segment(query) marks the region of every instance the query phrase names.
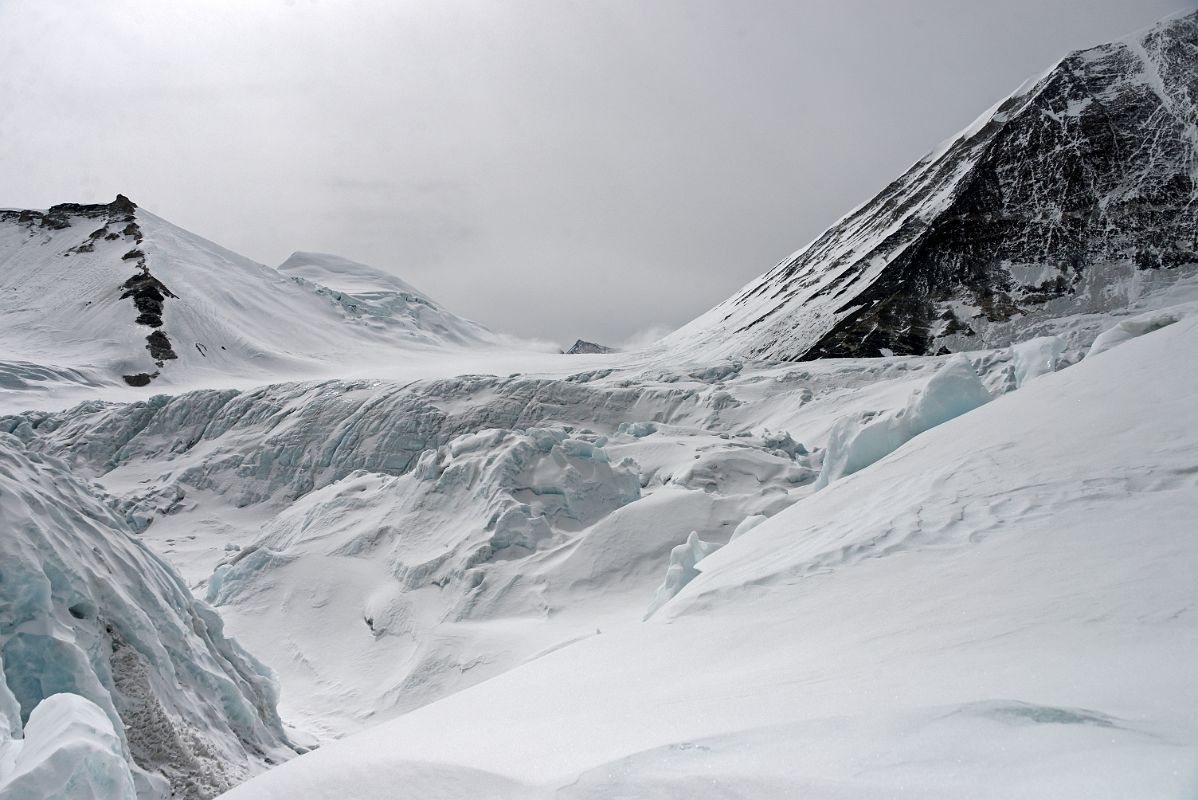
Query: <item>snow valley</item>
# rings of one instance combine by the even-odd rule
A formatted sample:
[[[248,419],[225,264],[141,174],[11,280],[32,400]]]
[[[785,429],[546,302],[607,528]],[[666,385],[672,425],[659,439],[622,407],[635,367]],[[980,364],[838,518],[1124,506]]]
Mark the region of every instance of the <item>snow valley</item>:
[[[1113,43],[1067,55],[808,245],[716,307],[654,344],[624,352],[582,341],[568,352],[495,332],[463,318],[389,272],[326,254],[298,252],[275,268],[256,263],[165,221],[128,199],[0,213],[0,798],[606,798],[629,797],[1192,798],[1198,788],[1198,425],[1198,13],[1189,13]]]

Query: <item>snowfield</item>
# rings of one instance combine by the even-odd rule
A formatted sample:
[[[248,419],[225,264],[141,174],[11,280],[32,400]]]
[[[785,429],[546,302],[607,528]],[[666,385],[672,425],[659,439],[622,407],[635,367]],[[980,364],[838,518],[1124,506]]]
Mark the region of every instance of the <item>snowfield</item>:
[[[1027,385],[916,437],[888,456],[779,512],[699,562],[699,575],[647,622],[629,617],[483,683],[283,765],[229,793],[229,799],[393,797],[398,787],[416,797],[563,797],[1191,797],[1198,786],[1198,689],[1192,677],[1198,653],[1198,537],[1198,465],[1191,401],[1198,395],[1198,318],[1192,307],[1176,322]]]

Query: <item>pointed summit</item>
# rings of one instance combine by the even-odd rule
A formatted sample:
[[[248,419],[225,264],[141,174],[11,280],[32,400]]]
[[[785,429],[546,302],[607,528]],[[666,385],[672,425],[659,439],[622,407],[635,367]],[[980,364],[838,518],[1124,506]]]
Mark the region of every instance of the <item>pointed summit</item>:
[[[1168,278],[1198,260],[1198,14],[1170,18],[1123,40],[1073,53],[1005,99],[803,249],[667,339],[667,344],[694,354],[792,360],[952,351],[1007,344],[1046,320],[1120,307],[1146,269]]]

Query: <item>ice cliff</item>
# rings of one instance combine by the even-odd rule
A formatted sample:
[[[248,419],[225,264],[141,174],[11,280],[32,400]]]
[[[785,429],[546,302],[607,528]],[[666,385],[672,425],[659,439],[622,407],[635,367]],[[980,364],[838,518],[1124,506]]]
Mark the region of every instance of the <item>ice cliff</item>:
[[[251,774],[294,755],[275,710],[277,689],[270,671],[223,634],[222,622],[211,608],[194,599],[174,570],[133,537],[124,522],[58,460],[29,452],[17,437],[0,433],[0,517],[4,523],[0,559],[0,796],[129,798],[134,786],[139,797],[210,798]]]

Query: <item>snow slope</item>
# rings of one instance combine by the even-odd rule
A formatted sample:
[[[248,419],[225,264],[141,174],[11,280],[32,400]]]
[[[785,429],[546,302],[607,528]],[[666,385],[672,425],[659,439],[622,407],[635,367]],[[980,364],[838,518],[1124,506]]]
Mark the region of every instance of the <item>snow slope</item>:
[[[791,360],[981,350],[1041,335],[1070,332],[1091,338],[1103,327],[1101,315],[1144,300],[1180,278],[1193,278],[1198,265],[1198,12],[1190,12],[1117,42],[1073,53],[999,103],[808,245],[715,307],[667,337],[662,346],[675,357],[729,357]]]
[[[195,600],[174,570],[133,537],[125,524],[58,460],[29,452],[18,437],[32,438],[32,431],[26,427],[0,435],[0,518],[5,528],[0,539],[0,797],[15,798],[74,797],[131,798],[134,785],[140,797],[209,798],[253,773],[294,755],[276,712],[277,689],[270,671],[224,635],[221,621],[211,608]]]
[[[1198,393],[1198,317],[1191,308],[1176,321],[1025,386],[917,436],[883,459],[782,510],[697,563],[700,574],[646,623],[631,618],[431,705],[290,762],[233,790],[229,799],[392,797],[396,788],[437,797],[1044,797],[1191,797],[1198,786],[1198,695],[1191,671],[1198,654],[1198,540],[1192,535],[1198,497],[1192,400]]]
[[[91,206],[63,205],[44,212],[0,212],[0,387],[12,403],[32,407],[60,397],[95,397],[98,387],[109,389],[109,395],[134,399],[155,390],[196,386],[257,385],[285,379],[349,371],[361,375],[404,360],[444,358],[446,351],[487,351],[533,347],[493,333],[448,311],[398,279],[336,256],[297,253],[277,269],[261,265],[175,226],[120,197],[111,204]]]

